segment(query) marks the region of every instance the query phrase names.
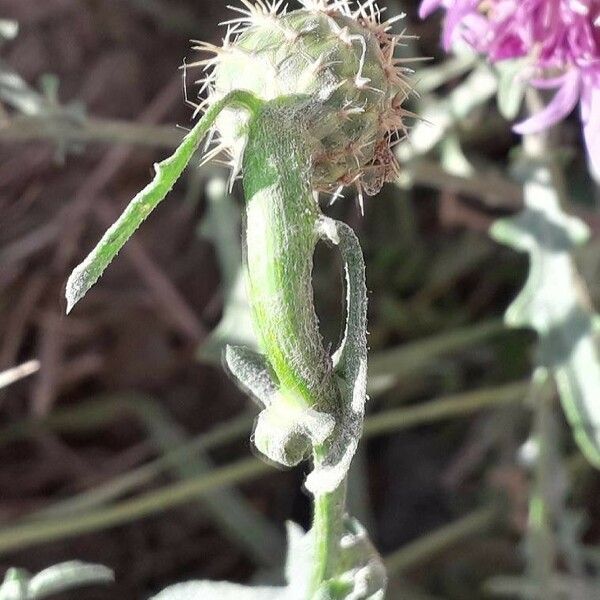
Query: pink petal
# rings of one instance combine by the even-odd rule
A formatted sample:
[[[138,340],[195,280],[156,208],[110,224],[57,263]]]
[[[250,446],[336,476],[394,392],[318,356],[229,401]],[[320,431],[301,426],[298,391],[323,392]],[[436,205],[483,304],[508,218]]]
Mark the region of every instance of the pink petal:
[[[420,6],[419,11],[419,16],[422,20],[426,18],[438,8],[442,5],[443,0],[423,0]]]
[[[486,52],[489,40],[490,25],[488,20],[480,14],[476,12],[471,12],[466,15],[463,21],[465,31],[463,32],[463,36],[466,42],[476,50],[479,52]]]
[[[584,123],[584,136],[590,161],[593,169],[595,173],[600,174],[600,88],[594,88],[589,93],[589,106],[587,111],[587,119]]]
[[[581,119],[584,124],[589,120],[589,117],[591,108],[592,94],[595,88],[600,87],[600,79],[596,82],[594,78],[584,77],[582,82],[581,105]]]
[[[456,0],[454,4],[448,10],[446,18],[442,37],[444,49],[448,52],[451,48],[456,29],[466,17],[468,15],[473,12],[473,0]]]
[[[551,102],[542,110],[526,120],[514,126],[513,129],[516,133],[523,135],[538,133],[557,123],[570,113],[575,107],[579,99],[581,87],[581,79],[578,70],[573,70],[566,75],[562,86],[555,95]]]
[[[538,89],[553,89],[558,87],[562,87],[568,74],[550,78],[539,78],[529,79],[529,83],[533,86]]]

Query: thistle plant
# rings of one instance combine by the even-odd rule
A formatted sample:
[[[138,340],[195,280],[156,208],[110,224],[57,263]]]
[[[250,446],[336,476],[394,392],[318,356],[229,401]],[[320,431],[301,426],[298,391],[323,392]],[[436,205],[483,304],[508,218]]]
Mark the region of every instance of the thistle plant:
[[[512,173],[522,184],[522,210],[516,215],[496,221],[489,232],[495,240],[529,256],[530,270],[524,286],[505,314],[505,322],[509,327],[533,329],[538,337],[530,397],[535,416],[530,448],[535,449],[527,461],[533,468],[533,481],[530,494],[528,530],[526,536],[528,572],[526,578],[506,579],[512,583],[511,596],[526,598],[558,598],[571,593],[560,591],[554,580],[559,572],[576,570],[571,559],[574,545],[565,539],[566,507],[550,490],[562,470],[547,383],[553,379],[574,438],[584,456],[593,465],[600,468],[600,351],[597,316],[588,290],[575,262],[575,251],[590,238],[589,228],[582,220],[566,213],[570,191],[563,169],[564,157],[556,150],[560,137],[550,135],[549,128],[558,125],[579,105],[586,149],[593,179],[600,175],[600,149],[598,142],[600,99],[600,2],[590,0],[423,0],[420,13],[424,18],[440,7],[447,9],[442,38],[445,50],[470,53],[474,70],[457,89],[462,93],[478,71],[488,84],[476,103],[481,105],[497,94],[499,110],[508,121],[516,121],[522,111],[525,115],[512,129],[523,136],[521,150],[513,154]],[[474,172],[456,136],[452,150],[460,159],[445,169]],[[556,90],[545,103],[541,91]],[[592,597],[596,592],[585,592],[580,597]]]
[[[209,55],[185,68],[202,67],[205,73],[202,85],[208,96],[195,110],[203,115],[172,156],[156,166],[156,178],[134,198],[128,208],[71,276],[67,285],[68,311],[90,289],[126,241],[168,192],[194,155],[205,135],[216,142],[203,160],[227,153],[232,182],[241,175],[245,198],[245,263],[247,292],[261,353],[240,347],[227,347],[224,358],[232,375],[262,407],[252,437],[257,450],[270,461],[290,468],[309,458],[314,466],[305,483],[314,500],[314,523],[308,534],[290,524],[286,588],[241,588],[229,584],[197,583],[166,590],[164,598],[221,597],[230,593],[249,598],[383,598],[386,573],[363,528],[345,515],[345,479],[361,435],[366,397],[367,356],[366,333],[367,302],[364,263],[358,239],[350,227],[323,214],[318,200],[321,192],[337,198],[346,186],[356,186],[361,207],[364,195],[374,195],[398,170],[392,147],[405,134],[403,104],[410,91],[403,60],[394,57],[403,36],[390,33],[396,17],[384,22],[374,0],[353,6],[345,0],[304,0],[301,9],[288,12],[283,0],[241,0],[221,47],[197,41],[194,48]],[[346,284],[346,322],[342,342],[331,356],[324,344],[314,306],[311,276],[315,246],[320,240],[338,248],[344,265]]]

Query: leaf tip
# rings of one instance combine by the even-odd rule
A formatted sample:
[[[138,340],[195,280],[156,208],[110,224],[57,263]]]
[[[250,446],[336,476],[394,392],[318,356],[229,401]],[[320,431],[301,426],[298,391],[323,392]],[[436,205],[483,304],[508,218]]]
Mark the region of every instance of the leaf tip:
[[[91,286],[90,282],[83,276],[80,267],[77,267],[71,274],[67,281],[65,293],[65,297],[67,302],[66,315],[70,314],[75,305],[81,300]]]
[[[71,300],[67,294],[67,304],[65,312],[66,315],[69,315],[71,312],[76,302]]]

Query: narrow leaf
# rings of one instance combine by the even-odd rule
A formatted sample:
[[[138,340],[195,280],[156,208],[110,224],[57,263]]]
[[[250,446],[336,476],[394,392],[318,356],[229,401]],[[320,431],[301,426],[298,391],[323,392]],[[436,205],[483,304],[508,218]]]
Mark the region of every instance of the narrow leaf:
[[[63,592],[67,590],[89,585],[108,584],[114,582],[114,573],[109,569],[101,565],[87,564],[77,561],[72,561],[50,567],[31,578],[29,585],[29,597],[37,599]]]
[[[136,195],[119,219],[111,226],[94,249],[87,257],[73,272],[69,278],[66,289],[67,313],[71,311],[73,307],[97,281],[110,263],[141,224],[166,196],[187,166],[202,140],[213,125],[220,112],[229,105],[238,104],[255,111],[259,102],[247,92],[234,91],[211,105],[205,114],[185,138],[173,155],[162,162],[155,165],[156,174],[152,182]]]
[[[101,565],[84,563],[79,561],[71,561],[52,566],[33,576],[23,569],[9,569],[3,582],[0,586],[0,600],[37,600],[72,589],[88,585],[107,584],[114,582],[114,573],[109,569]]]
[[[321,237],[339,248],[344,264],[346,284],[346,324],[342,343],[332,357],[335,370],[339,377],[339,383],[343,398],[341,414],[336,415],[336,426],[335,435],[328,440],[329,451],[324,460],[316,464],[306,481],[306,488],[314,494],[329,493],[336,489],[346,476],[361,437],[366,403],[367,359],[366,321],[367,317],[367,291],[365,279],[365,265],[359,242],[351,228],[344,223],[322,216],[318,226],[318,232]]]

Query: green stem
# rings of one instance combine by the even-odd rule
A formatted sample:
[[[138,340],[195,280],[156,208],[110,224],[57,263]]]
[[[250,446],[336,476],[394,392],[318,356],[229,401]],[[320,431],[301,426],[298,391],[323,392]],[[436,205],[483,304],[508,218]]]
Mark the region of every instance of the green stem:
[[[530,576],[537,585],[536,598],[547,600],[557,599],[557,594],[552,583],[557,558],[555,534],[553,529],[551,499],[555,493],[553,489],[556,470],[555,458],[552,447],[555,432],[552,423],[552,398],[543,392],[544,381],[534,382],[533,400],[535,412],[534,427],[534,436],[537,443],[537,456],[535,465],[533,487],[529,500],[529,516],[528,541],[530,546],[529,559]]]
[[[314,307],[312,283],[313,254],[318,238],[316,225],[321,212],[312,195],[310,176],[310,149],[305,141],[306,136],[293,113],[295,98],[266,103],[251,122],[244,162],[244,187],[247,205],[246,248],[247,275],[249,294],[255,325],[262,349],[277,378],[282,399],[296,407],[324,408],[332,405],[339,395],[333,378],[332,361],[324,348]]]
[[[314,409],[338,416],[342,411],[339,389],[335,381],[332,360],[324,347],[314,306],[312,282],[313,253],[319,237],[317,225],[322,214],[312,192],[310,172],[311,166],[311,150],[302,125],[302,98],[284,98],[264,105],[251,121],[244,161],[244,187],[247,203],[246,252],[248,289],[255,325],[262,349],[277,380],[279,399],[293,408]],[[344,514],[345,482],[331,493],[316,494],[314,517],[315,555],[310,585],[311,595],[326,581],[335,575]],[[315,464],[324,462],[329,454],[327,443],[314,448]]]
[[[310,599],[315,594],[323,583],[335,576],[338,565],[339,545],[343,530],[343,520],[345,513],[346,487],[346,480],[332,493],[317,494],[314,499],[313,526],[312,531],[314,547],[314,560],[310,586]],[[322,450],[317,448],[314,453],[316,462],[321,459]]]

